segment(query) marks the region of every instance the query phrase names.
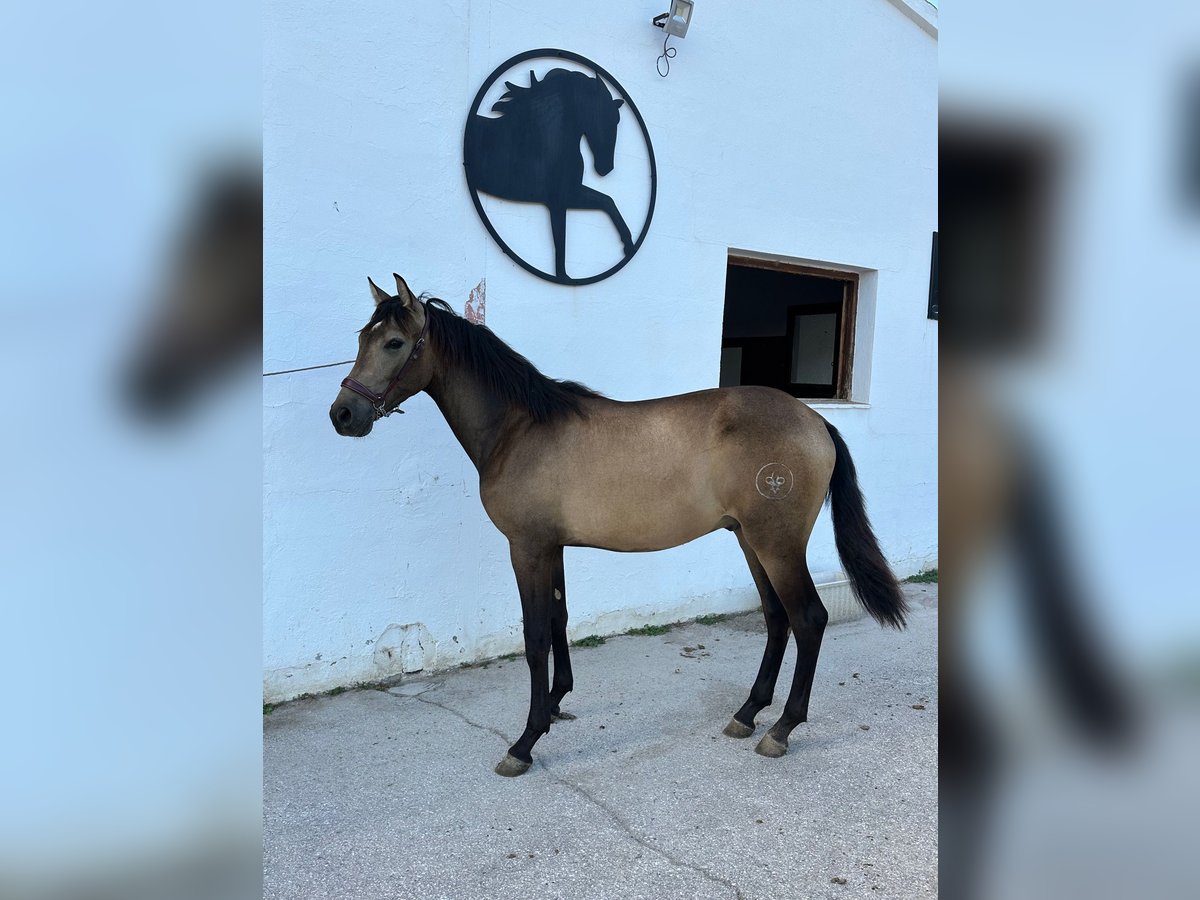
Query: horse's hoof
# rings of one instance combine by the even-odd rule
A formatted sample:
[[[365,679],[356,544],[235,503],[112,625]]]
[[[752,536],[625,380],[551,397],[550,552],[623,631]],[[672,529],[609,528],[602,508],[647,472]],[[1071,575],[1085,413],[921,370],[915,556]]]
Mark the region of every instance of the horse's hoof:
[[[787,742],[780,742],[768,732],[763,737],[755,748],[755,752],[765,757],[774,758],[779,758],[786,754],[788,747]]]
[[[525,762],[514,757],[510,754],[507,754],[495,768],[495,772],[501,776],[510,777],[515,777],[524,774],[531,767],[531,762]]]
[[[562,710],[552,713],[552,719],[558,721],[572,721],[578,717],[574,714]]]
[[[730,720],[723,730],[724,735],[734,738],[746,738],[752,735],[754,731],[754,727],[745,724],[735,718]]]

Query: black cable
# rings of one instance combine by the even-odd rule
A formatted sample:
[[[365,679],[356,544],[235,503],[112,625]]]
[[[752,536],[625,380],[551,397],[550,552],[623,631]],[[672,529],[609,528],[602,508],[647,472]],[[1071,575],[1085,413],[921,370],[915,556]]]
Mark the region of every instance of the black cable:
[[[670,66],[670,60],[676,56],[677,52],[677,48],[668,48],[667,43],[671,35],[668,34],[664,39],[663,52],[656,60],[656,68],[661,77],[668,77]]]

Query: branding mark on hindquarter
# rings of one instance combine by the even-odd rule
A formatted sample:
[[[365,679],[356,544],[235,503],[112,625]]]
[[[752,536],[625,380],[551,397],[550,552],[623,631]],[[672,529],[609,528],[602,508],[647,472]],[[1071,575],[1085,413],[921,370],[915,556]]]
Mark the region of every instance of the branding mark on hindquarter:
[[[778,462],[773,462],[765,465],[756,473],[755,485],[760,495],[769,500],[780,500],[790,495],[794,485],[794,475],[788,466]]]

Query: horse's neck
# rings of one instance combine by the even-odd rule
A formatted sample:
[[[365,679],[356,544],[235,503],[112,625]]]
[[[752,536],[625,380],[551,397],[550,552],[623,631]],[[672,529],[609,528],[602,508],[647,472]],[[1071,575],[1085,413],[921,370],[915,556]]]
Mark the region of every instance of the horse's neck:
[[[453,432],[475,466],[482,473],[503,441],[512,422],[512,414],[506,403],[496,397],[475,377],[439,361],[436,374],[426,390],[438,406]]]

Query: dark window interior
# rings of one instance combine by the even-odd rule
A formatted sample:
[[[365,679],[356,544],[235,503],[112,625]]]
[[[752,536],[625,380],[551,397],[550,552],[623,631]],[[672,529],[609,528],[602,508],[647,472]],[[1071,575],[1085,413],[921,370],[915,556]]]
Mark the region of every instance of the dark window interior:
[[[857,277],[849,273],[813,274],[813,270],[781,263],[731,258],[727,270],[720,381],[720,386],[763,385],[781,389],[797,397],[849,399],[849,363],[853,325],[853,311]]]
[[[1042,332],[1042,314],[1047,302],[1045,264],[1051,227],[1052,195],[1062,152],[1055,136],[947,116],[942,119],[939,135],[940,217],[953,222],[954,243],[950,270],[952,302],[956,304],[953,332],[940,347],[941,352],[1002,355],[1034,347]]]

